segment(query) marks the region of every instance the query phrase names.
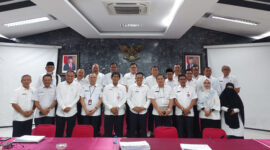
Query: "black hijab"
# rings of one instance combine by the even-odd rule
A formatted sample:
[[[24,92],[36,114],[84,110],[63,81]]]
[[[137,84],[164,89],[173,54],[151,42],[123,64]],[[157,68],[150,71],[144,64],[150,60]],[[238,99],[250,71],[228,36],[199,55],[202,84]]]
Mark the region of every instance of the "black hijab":
[[[237,93],[234,88],[234,85],[232,83],[228,83],[227,82],[226,87],[220,96],[221,106],[221,107],[224,106],[228,108],[228,111],[224,113],[225,119],[225,123],[231,128],[235,129],[239,128],[239,122],[238,113],[236,113],[233,115],[231,115],[231,113],[234,108],[238,108],[240,111],[240,117],[244,125],[245,120],[244,115],[244,107],[242,101],[240,97]],[[228,88],[228,86],[232,86],[233,88]]]

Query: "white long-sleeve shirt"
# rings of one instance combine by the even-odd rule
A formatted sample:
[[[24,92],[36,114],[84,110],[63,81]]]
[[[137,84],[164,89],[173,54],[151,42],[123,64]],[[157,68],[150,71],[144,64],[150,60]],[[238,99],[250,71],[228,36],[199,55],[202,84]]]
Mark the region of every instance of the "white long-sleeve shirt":
[[[146,85],[150,88],[151,88],[158,85],[156,79],[153,75],[149,75],[151,76],[146,77],[145,82]]]
[[[128,91],[127,102],[130,108],[130,111],[135,114],[138,114],[138,113],[133,110],[131,110],[135,107],[143,107],[147,110],[145,110],[139,113],[140,114],[146,114],[148,108],[150,104],[150,99],[147,98],[147,95],[149,91],[149,89],[146,85],[142,84],[141,86],[136,85],[138,84],[135,84],[131,85]]]
[[[107,85],[112,84],[111,74],[113,73],[110,72],[106,74],[105,74],[103,78],[103,86],[105,87]],[[121,84],[123,84],[123,77],[121,73],[120,75],[120,79],[118,83]]]
[[[64,117],[70,117],[76,114],[77,112],[77,105],[76,105],[80,97],[81,92],[82,88],[80,84],[79,83],[74,81],[70,84],[69,84],[65,81],[63,82],[61,82],[57,87],[56,93],[57,95],[57,99],[58,105],[56,114],[59,116]],[[70,107],[71,108],[69,112],[65,112],[63,111],[66,107]]]
[[[165,82],[166,85],[168,85],[173,89],[175,87],[179,86],[179,82],[175,80],[169,81],[171,80],[166,79]]]
[[[57,86],[56,83],[59,83],[57,84],[61,83],[61,76],[55,73],[52,74],[52,79],[51,86],[57,87],[55,86]],[[43,76],[47,74],[46,72],[45,74],[41,74],[39,77],[38,81],[35,87],[37,89],[41,87],[44,87],[43,80]]]
[[[159,108],[164,107],[164,108],[169,107],[170,100],[173,99],[173,95],[172,94],[173,92],[171,87],[167,85],[163,85],[165,86],[163,88],[159,88],[159,86],[157,85],[153,87],[152,87],[149,93],[148,94],[148,98],[150,99],[154,99],[156,102]],[[152,114],[157,116],[158,115],[159,115],[156,109],[154,107],[153,110]],[[173,114],[171,110],[171,113],[168,115],[171,116]]]
[[[84,98],[84,100],[87,110],[89,111],[95,108],[99,102],[100,98],[102,98],[102,87],[99,85],[93,85],[95,86],[89,85],[85,85],[83,88],[81,95],[82,98]],[[100,116],[101,114],[101,108],[98,108],[94,114],[91,116]],[[84,116],[86,116],[85,110],[83,108],[81,111],[81,115]]]
[[[220,84],[221,92],[225,89],[226,85],[226,84],[230,82],[231,83],[233,83],[235,88],[240,88],[239,82],[238,81],[236,77],[231,75],[230,75],[226,77],[222,76],[218,78],[219,84]]]
[[[180,86],[175,87],[173,90],[173,99],[174,97],[183,108],[188,108],[192,101],[193,100],[197,99],[197,95],[193,87],[187,86],[184,87],[184,88],[179,85]],[[183,114],[181,109],[177,107],[176,107],[175,111],[175,115],[179,116]],[[188,115],[189,117],[193,117],[194,116],[194,112],[192,107],[190,110],[190,113]]]
[[[56,87],[52,86],[48,87],[50,88],[42,87],[38,88],[34,93],[32,97],[32,100],[39,102],[40,106],[44,109],[47,109],[55,100],[56,102]],[[35,118],[46,117],[44,116],[46,115],[40,115],[40,111],[37,107],[35,113]],[[55,116],[55,108],[54,108],[50,110],[50,111],[46,116],[53,117]]]
[[[111,112],[111,108],[115,107],[119,107],[118,114],[119,115],[124,115],[125,113],[125,105],[127,98],[126,100],[127,95],[125,86],[121,85],[122,84],[117,84],[117,86],[112,85],[114,84],[110,84],[106,86],[105,87],[103,91],[103,103],[105,106],[105,110],[104,114],[107,115],[115,115]]]
[[[99,72],[97,76],[96,84],[102,86],[103,84],[104,74],[100,72]],[[89,75],[86,76],[87,81],[87,85],[90,84],[88,78],[89,80]]]
[[[10,103],[13,104],[18,104],[23,111],[29,111],[33,109],[33,105],[32,96],[34,92],[34,90],[30,87],[29,89],[23,88],[25,87],[20,87],[14,91],[13,96],[11,99]],[[14,108],[13,116],[13,120],[16,121],[25,121],[33,118],[33,115],[32,115],[28,117],[24,117],[21,113],[17,112]]]
[[[130,73],[126,73],[123,78],[123,85],[128,86],[128,87],[136,83],[135,76],[136,78],[136,74],[133,74],[129,72]]]

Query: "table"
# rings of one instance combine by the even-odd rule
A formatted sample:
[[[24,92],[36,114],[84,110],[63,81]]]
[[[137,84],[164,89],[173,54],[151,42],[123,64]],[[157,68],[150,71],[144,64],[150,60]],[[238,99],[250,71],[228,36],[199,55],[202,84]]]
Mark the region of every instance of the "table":
[[[118,141],[139,141],[146,140],[150,145],[152,150],[180,150],[180,143],[193,144],[207,144],[214,150],[270,150],[270,148],[256,140],[249,139],[245,140],[221,139],[183,139],[167,138],[163,139],[153,138],[118,138]],[[63,143],[67,143],[67,147],[66,150],[109,150],[113,148],[113,138],[45,138],[42,142],[38,143],[14,143],[14,147],[10,150],[56,150],[56,144]],[[13,137],[9,142],[14,140]],[[270,140],[267,141],[270,143]]]

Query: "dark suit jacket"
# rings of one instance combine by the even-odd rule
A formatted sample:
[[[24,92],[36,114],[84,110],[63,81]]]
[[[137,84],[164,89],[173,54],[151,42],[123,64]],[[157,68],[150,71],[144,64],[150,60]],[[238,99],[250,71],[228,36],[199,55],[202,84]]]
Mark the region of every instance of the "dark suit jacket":
[[[66,71],[70,71],[70,70],[69,64],[65,64],[63,70]],[[72,64],[72,70],[71,71],[75,71],[75,64]]]

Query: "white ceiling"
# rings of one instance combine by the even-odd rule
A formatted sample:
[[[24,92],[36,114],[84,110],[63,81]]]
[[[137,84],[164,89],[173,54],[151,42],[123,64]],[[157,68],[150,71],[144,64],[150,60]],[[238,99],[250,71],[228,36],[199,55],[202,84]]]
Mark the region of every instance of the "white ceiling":
[[[4,24],[9,23],[31,19],[48,16],[48,13],[44,12],[40,8],[36,6],[31,6],[33,7],[29,7],[8,11],[0,12],[0,34],[1,34],[9,38],[13,38],[31,35],[40,33],[54,30],[66,27],[68,27],[57,20],[53,20],[42,22],[35,24],[27,25],[23,26],[9,27],[4,26]]]
[[[270,12],[261,10],[235,6],[217,3],[209,12],[215,14],[213,15],[239,18],[247,20],[254,21],[259,23],[260,24],[256,26],[252,26],[236,23],[218,20],[207,18],[203,18],[203,17],[194,25],[196,26],[204,28],[218,31],[223,32],[234,34],[247,37],[251,37],[260,35],[266,33],[270,31]]]
[[[205,0],[201,1],[197,0],[184,0],[180,7],[176,11],[169,26],[163,26],[162,21],[167,16],[172,14],[172,9],[177,1],[183,1],[181,0],[112,0],[71,0],[73,1],[65,0],[31,0],[41,8],[58,18],[62,22],[87,38],[165,38],[176,39],[181,37],[191,27],[218,1],[216,0]],[[150,13],[146,16],[112,16],[108,14],[103,3],[107,1],[112,2],[150,2]],[[139,29],[130,29],[120,29],[120,23],[132,23],[143,24]]]
[[[192,26],[196,26],[212,30],[234,34],[249,37],[259,35],[270,31],[270,12],[254,9],[223,4],[217,3],[218,0],[182,0],[159,0],[31,0],[37,5],[9,11],[0,12],[0,34],[10,38],[16,38],[50,31],[67,27],[71,28],[86,38],[149,38],[172,39],[178,39],[188,31]],[[137,15],[119,15],[117,16],[109,15],[104,5],[104,2],[146,2],[150,3],[149,14],[141,16]],[[201,17],[208,12],[219,16],[234,17],[259,22],[259,26],[251,26],[228,22]],[[49,21],[28,25],[7,28],[3,24],[8,23],[41,17],[48,16],[50,14],[57,18],[57,20],[50,19]],[[142,26],[133,28],[124,28],[119,25],[122,24],[138,24]],[[168,19],[168,16],[172,16],[171,20],[166,22],[168,25],[164,25],[164,20]],[[180,2],[178,8],[175,2]],[[172,9],[176,8],[174,13]],[[21,0],[13,0],[16,1],[23,1]]]

